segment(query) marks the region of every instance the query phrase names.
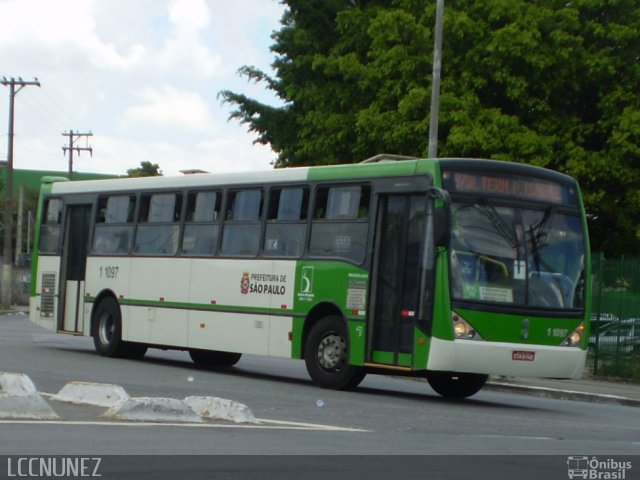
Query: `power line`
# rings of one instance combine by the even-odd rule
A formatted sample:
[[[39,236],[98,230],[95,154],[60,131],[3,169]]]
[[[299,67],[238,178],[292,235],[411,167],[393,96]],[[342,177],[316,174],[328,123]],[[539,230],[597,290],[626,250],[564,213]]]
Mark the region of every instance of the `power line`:
[[[50,149],[45,149],[39,148],[36,144],[21,139],[20,135],[15,135],[14,140],[15,144],[20,145],[31,152],[35,152],[39,157],[47,157],[47,159],[56,162],[53,164],[57,165],[59,163],[64,161],[64,157],[61,158],[58,154],[53,153]],[[55,170],[59,169],[59,167],[51,167]],[[0,153],[0,158],[2,155]]]
[[[63,126],[68,123],[59,116],[54,109],[49,106],[40,99],[36,98],[35,95],[21,100],[22,103],[29,107],[31,113],[33,113],[43,124],[55,128],[55,130],[59,130]]]
[[[56,110],[64,116],[66,120],[62,123],[73,124],[78,124],[78,116],[71,113],[69,111],[66,107],[57,100],[55,96],[50,93],[46,90],[43,90],[44,95],[53,103]],[[56,93],[54,88],[54,94]]]

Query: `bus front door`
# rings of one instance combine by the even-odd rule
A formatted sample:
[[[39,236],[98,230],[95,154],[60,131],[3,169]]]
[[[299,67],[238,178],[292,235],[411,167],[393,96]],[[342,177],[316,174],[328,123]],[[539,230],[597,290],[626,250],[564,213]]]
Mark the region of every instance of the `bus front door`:
[[[60,291],[60,309],[58,319],[58,330],[69,333],[82,333],[84,320],[84,302],[85,274],[91,217],[91,205],[68,205],[66,210],[62,256],[61,260]]]
[[[367,351],[367,361],[375,365],[388,365],[404,368],[410,368],[412,364],[413,338],[419,299],[421,258],[423,246],[426,199],[424,195],[384,195],[379,197],[376,230],[376,242],[372,276],[374,283],[371,302],[373,316],[370,320],[369,337],[369,347]]]

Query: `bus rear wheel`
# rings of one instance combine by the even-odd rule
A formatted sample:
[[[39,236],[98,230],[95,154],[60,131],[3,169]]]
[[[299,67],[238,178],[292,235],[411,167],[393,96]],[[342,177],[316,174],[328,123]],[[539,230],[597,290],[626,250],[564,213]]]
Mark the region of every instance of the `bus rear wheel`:
[[[488,375],[480,374],[432,371],[427,373],[427,379],[432,389],[444,397],[448,398],[459,399],[466,398],[473,395],[482,389],[488,378]]]
[[[120,309],[116,300],[112,297],[107,297],[100,302],[93,314],[92,321],[94,329],[93,333],[94,347],[101,356],[112,357],[139,358],[143,357],[148,346],[141,344],[122,341],[122,326]]]
[[[337,316],[329,316],[322,319],[313,326],[305,342],[305,363],[309,374],[314,382],[325,388],[343,390],[353,389],[361,382],[366,373],[363,368],[348,364],[348,338],[346,324]]]
[[[190,350],[189,354],[194,363],[201,366],[210,367],[230,367],[236,364],[240,359],[242,355],[241,353],[224,352],[218,351],[196,350]]]

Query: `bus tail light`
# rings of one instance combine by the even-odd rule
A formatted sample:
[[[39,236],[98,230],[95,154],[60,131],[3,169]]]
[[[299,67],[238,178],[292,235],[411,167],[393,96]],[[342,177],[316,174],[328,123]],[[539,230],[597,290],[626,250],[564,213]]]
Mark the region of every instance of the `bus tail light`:
[[[459,315],[453,311],[452,315],[453,329],[455,339],[478,340],[484,340],[475,330],[474,328]]]
[[[580,323],[576,329],[568,336],[564,340],[561,344],[563,346],[578,347],[581,343],[584,336],[585,328],[584,323]]]

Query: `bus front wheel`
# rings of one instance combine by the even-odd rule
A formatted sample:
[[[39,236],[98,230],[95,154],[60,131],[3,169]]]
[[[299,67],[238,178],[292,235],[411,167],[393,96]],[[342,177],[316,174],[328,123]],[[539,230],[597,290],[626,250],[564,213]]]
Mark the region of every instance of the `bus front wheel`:
[[[322,319],[313,326],[305,342],[305,363],[309,374],[314,382],[325,388],[343,390],[353,389],[361,382],[365,375],[365,370],[361,367],[349,365],[348,360],[348,338],[346,324],[337,316],[329,316]]]
[[[488,375],[480,374],[433,371],[427,373],[427,379],[432,389],[442,396],[447,398],[462,399],[473,395],[479,391],[484,385],[488,379]]]
[[[100,355],[108,357],[116,357],[139,358],[143,357],[147,349],[146,345],[134,343],[126,342],[122,340],[122,326],[120,309],[116,300],[110,296],[102,300],[96,309],[93,316],[93,321],[94,329],[93,334],[94,346],[96,350]]]
[[[196,350],[190,350],[189,354],[193,362],[197,365],[208,367],[230,367],[236,364],[240,359],[242,355],[241,353],[224,352],[218,351]]]

